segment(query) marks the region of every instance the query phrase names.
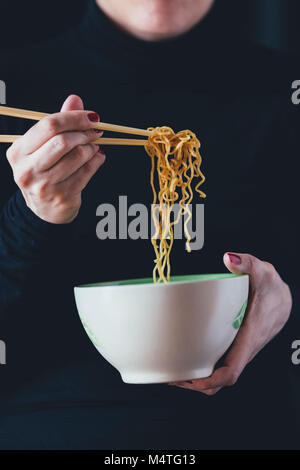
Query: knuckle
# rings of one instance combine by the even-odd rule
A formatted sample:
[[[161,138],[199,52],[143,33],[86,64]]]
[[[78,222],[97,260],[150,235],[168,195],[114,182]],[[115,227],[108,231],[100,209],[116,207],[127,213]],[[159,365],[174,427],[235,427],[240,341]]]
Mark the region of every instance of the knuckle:
[[[285,297],[290,306],[292,307],[293,300],[291,291],[289,285],[287,283],[283,282],[283,286],[285,293]]]
[[[53,146],[57,152],[58,151],[67,152],[69,148],[69,145],[67,137],[63,134],[57,134],[53,139]]]
[[[21,138],[20,138],[16,141],[7,149],[6,154],[7,159],[11,166],[15,163],[21,152],[22,148],[21,144],[20,143]]]
[[[99,139],[100,134],[97,134],[94,129],[86,131],[86,135],[87,141],[96,140],[98,137]]]
[[[47,133],[54,135],[58,133],[59,131],[59,124],[58,120],[56,116],[50,116],[46,117],[41,121]]]
[[[61,207],[65,206],[66,202],[65,192],[60,191],[55,194],[54,203],[56,207]]]
[[[84,167],[83,167],[86,173],[88,173],[88,174],[92,172],[94,167],[93,168],[93,163],[90,159],[89,161],[85,163]]]
[[[88,144],[88,152],[89,158],[93,158],[97,153],[99,149],[97,145],[92,144]]]
[[[258,275],[261,270],[261,262],[259,259],[252,255],[248,255],[248,259],[249,269],[254,275]]]
[[[99,149],[99,145],[95,144],[91,144],[92,148],[91,151],[92,149],[92,154],[95,155],[98,153]]]
[[[246,272],[250,273],[254,276],[257,276],[255,275],[259,274],[259,268],[260,260],[254,256],[248,253],[246,253],[242,255],[243,257],[243,263],[245,267]]]
[[[62,190],[56,192],[52,202],[53,206],[59,211],[73,211],[71,212],[77,211],[77,214],[78,213],[81,203],[81,195],[78,200],[78,198],[70,198],[69,192],[66,192]]]
[[[44,181],[41,181],[35,185],[34,192],[38,197],[40,199],[44,199],[48,193],[49,183],[47,180],[42,180]]]
[[[272,274],[276,273],[276,271],[273,265],[270,263],[266,261],[263,261],[266,272],[270,275],[274,275]]]
[[[264,261],[263,264],[264,271],[263,276],[265,280],[269,283],[277,282],[280,279],[278,274],[275,268],[271,263]]]
[[[236,371],[232,371],[229,376],[227,382],[227,386],[231,386],[235,385],[239,377],[239,375]]]
[[[286,314],[283,320],[284,320],[284,325],[288,319],[292,310],[293,300],[290,288],[286,283],[282,281],[282,292],[281,301],[283,305],[285,305],[286,309],[285,307]]]
[[[6,156],[8,161],[11,162],[12,162],[14,158],[16,153],[15,150],[16,150],[14,145],[12,145],[7,149]]]
[[[218,389],[212,389],[208,390],[203,390],[202,392],[209,396],[211,396],[215,395],[218,391]]]
[[[79,145],[78,147],[77,145],[76,152],[77,156],[81,159],[85,157],[86,151],[86,149],[84,145]]]
[[[25,169],[21,170],[23,171],[15,172],[14,175],[14,179],[16,183],[20,188],[24,188],[25,189],[29,187],[31,185],[32,181],[33,174],[33,170],[32,168],[29,168]]]
[[[270,263],[266,261],[263,261],[257,258],[252,255],[248,255],[248,263],[249,271],[252,273],[254,277],[268,283],[276,281],[279,277],[277,272],[274,266]]]

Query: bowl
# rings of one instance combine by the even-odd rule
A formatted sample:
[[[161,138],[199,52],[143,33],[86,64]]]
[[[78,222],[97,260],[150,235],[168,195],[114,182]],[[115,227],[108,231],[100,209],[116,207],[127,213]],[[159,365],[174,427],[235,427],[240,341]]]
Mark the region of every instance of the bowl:
[[[151,278],[82,285],[74,289],[77,308],[84,328],[90,339],[103,357],[118,370],[124,382],[137,384],[158,383],[195,379],[210,376],[216,363],[232,343],[242,322],[247,305],[249,280],[248,275],[220,274],[203,275],[175,276],[170,283],[154,284]]]

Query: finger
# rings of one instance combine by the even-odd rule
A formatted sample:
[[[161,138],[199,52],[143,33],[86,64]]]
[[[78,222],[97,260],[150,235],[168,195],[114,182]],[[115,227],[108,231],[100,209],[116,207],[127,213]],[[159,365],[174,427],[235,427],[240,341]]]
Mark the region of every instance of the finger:
[[[69,111],[74,110],[84,110],[84,105],[82,99],[78,96],[73,94],[73,95],[68,96],[68,97],[63,104],[61,110],[61,112]],[[98,137],[100,137],[103,133],[104,132],[98,129],[95,129],[96,133],[98,133]]]
[[[250,274],[253,271],[255,263],[259,263],[261,261],[251,255],[245,254],[228,252],[224,254],[223,260],[225,265],[229,270],[231,272],[235,274],[239,274],[246,273]]]
[[[223,387],[219,387],[207,389],[203,389],[199,387],[195,380],[195,384],[192,383],[193,381],[173,383],[168,384],[171,385],[173,385],[177,387],[186,389],[203,393],[207,395],[211,396],[217,393]]]
[[[206,378],[191,380],[193,381],[184,382],[184,387],[194,390],[202,391],[206,390],[219,388],[230,385],[233,385],[236,381],[238,377],[237,373],[235,372],[233,368],[227,366],[223,366],[215,370],[212,375]],[[182,382],[173,382],[172,385],[182,386]]]
[[[47,172],[49,182],[54,183],[62,182],[68,178],[84,165],[86,163],[93,158],[95,154],[99,151],[99,146],[92,144],[88,144],[84,145],[80,145],[76,147],[70,152],[63,157],[58,163]]]
[[[73,110],[82,110],[84,109],[84,105],[82,100],[79,96],[72,94],[73,95],[69,95],[64,102],[61,108],[61,112]]]
[[[53,137],[35,152],[31,156],[30,162],[34,167],[36,172],[40,172],[48,170],[58,163],[57,162],[78,146],[87,144],[97,139],[97,135],[93,129],[81,132],[64,132]]]
[[[274,267],[269,263],[261,260],[249,254],[233,253],[225,253],[223,259],[224,263],[229,270],[231,272],[235,274],[243,274],[241,273],[249,274],[251,288],[254,289],[258,286],[262,286],[262,281],[269,277],[271,281],[272,278],[280,279],[280,278]]]
[[[80,193],[86,186],[90,180],[93,176],[103,164],[106,158],[104,153],[100,149],[94,156],[93,158],[86,163],[78,170],[66,180],[58,184],[63,185],[63,190],[75,194]]]
[[[72,110],[52,114],[44,118],[38,122],[32,127],[21,137],[14,142],[14,153],[16,158],[31,154],[37,150],[49,140],[58,134],[69,131],[84,131],[92,128],[95,122],[99,121],[99,114],[90,111],[80,110]]]
[[[209,396],[213,396],[214,395],[223,388],[221,387],[216,387],[218,388],[214,388],[201,391],[201,393],[203,393]]]

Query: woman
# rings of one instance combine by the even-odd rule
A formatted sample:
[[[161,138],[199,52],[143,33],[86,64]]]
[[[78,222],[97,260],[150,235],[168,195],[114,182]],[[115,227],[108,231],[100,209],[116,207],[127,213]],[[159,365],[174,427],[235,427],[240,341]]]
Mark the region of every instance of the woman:
[[[288,435],[290,404],[278,409],[278,399],[287,395],[284,356],[287,350],[287,337],[281,335],[257,356],[233,390],[220,392],[222,388],[236,383],[244,369],[284,326],[288,319],[292,305],[290,289],[278,273],[293,281],[291,257],[294,237],[291,208],[285,202],[290,201],[296,140],[293,133],[297,126],[297,117],[286,97],[291,67],[289,59],[232,38],[211,0],[98,0],[91,3],[79,26],[50,42],[7,55],[0,73],[8,88],[9,105],[54,113],[35,124],[11,118],[1,119],[1,133],[25,134],[7,150],[7,163],[1,158],[1,179],[0,260],[1,338],[6,341],[9,354],[3,375],[1,437],[2,448],[107,448],[241,448],[290,446],[292,436]],[[231,272],[250,274],[251,298],[246,317],[233,345],[210,377],[176,384],[137,386],[123,384],[115,370],[100,357],[86,338],[76,314],[71,287],[83,282],[149,275],[153,254],[148,240],[98,240],[95,235],[96,209],[101,202],[116,203],[118,196],[126,194],[129,201],[151,204],[151,187],[147,188],[150,161],[137,149],[104,149],[94,146],[95,132],[90,126],[99,119],[98,110],[104,121],[143,127],[166,124],[176,129],[192,128],[202,141],[207,199],[205,216],[206,236],[204,249],[188,257],[178,248],[172,271],[211,272],[222,269],[221,259]],[[284,180],[279,187],[284,197],[273,199],[278,192],[278,166],[285,151]],[[270,420],[275,412],[278,424],[275,428]],[[59,111],[60,97],[68,95]],[[217,393],[211,402],[205,397]],[[15,184],[10,175],[10,164]]]

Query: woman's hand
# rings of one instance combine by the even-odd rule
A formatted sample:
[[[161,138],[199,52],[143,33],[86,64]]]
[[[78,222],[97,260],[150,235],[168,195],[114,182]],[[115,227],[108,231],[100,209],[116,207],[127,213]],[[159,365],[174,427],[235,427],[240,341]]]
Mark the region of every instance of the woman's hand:
[[[224,258],[224,263],[231,272],[236,274],[247,273],[250,279],[250,297],[246,315],[237,335],[221,367],[215,370],[210,377],[181,382],[174,382],[170,384],[189,389],[202,392],[208,395],[213,395],[225,386],[234,385],[245,367],[266,344],[283,328],[289,317],[292,305],[292,299],[289,287],[284,283],[275,269],[270,263],[262,261],[248,254],[225,253]]]
[[[57,224],[69,223],[77,217],[81,203],[81,192],[105,160],[105,156],[98,146],[90,143],[102,134],[92,129],[92,123],[99,120],[97,113],[84,111],[82,100],[74,94],[66,99],[60,113],[53,114],[44,118],[36,124],[7,150],[7,158],[12,168],[15,181],[21,190],[27,205],[35,214],[45,221]]]

